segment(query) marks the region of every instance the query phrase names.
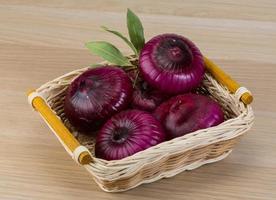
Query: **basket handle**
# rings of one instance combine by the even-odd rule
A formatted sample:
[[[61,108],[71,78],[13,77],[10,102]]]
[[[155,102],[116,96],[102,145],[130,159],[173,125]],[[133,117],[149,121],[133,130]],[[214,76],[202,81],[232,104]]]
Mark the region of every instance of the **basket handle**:
[[[251,103],[253,101],[253,97],[250,91],[244,87],[241,86],[234,80],[228,75],[218,66],[209,59],[205,57],[204,58],[205,68],[214,76],[216,80],[228,88],[230,91],[231,92],[238,96],[239,100],[240,98],[242,102],[247,105]]]
[[[92,157],[88,149],[80,144],[77,140],[64,125],[51,109],[45,101],[39,94],[34,91],[30,91],[29,93],[28,91],[28,96],[29,102],[35,110],[39,112],[48,125],[53,131],[59,140],[65,148],[67,151],[73,158],[76,162],[82,165],[88,164],[92,162]]]

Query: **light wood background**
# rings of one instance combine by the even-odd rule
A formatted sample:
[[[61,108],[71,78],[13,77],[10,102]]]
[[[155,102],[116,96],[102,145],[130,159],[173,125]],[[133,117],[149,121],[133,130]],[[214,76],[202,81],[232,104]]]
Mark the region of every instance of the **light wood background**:
[[[227,200],[231,199],[276,200],[276,33],[276,0],[241,0],[237,1],[227,0],[195,0],[183,1],[179,0],[159,1],[148,0],[124,1],[81,0],[77,1],[65,0],[52,1],[48,0],[34,1],[29,0],[7,1],[0,0],[0,140],[0,200],[14,199],[18,200],[41,199],[67,199],[114,199],[188,199],[212,199]],[[113,194],[102,192],[85,170],[74,163],[36,112],[32,112],[24,92],[30,88],[35,88],[59,75],[101,60],[91,55],[84,47],[84,43],[91,40],[110,40],[128,54],[129,49],[118,39],[100,30],[100,25],[105,25],[126,33],[125,16],[127,7],[133,9],[141,18],[144,24],[146,39],[160,33],[171,32],[185,35],[198,44],[204,54],[215,60],[220,66],[253,92],[255,99],[253,106],[256,114],[255,125],[237,146],[234,152],[225,160],[201,168],[150,184],[144,185],[125,193]]]

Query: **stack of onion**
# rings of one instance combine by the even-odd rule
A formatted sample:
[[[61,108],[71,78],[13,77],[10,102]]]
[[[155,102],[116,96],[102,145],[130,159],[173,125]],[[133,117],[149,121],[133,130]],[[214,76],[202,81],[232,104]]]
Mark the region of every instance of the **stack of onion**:
[[[173,34],[163,34],[153,38],[145,44],[140,53],[138,69],[141,75],[137,77],[137,71],[133,71],[126,73],[118,67],[114,66],[106,66],[88,70],[75,79],[69,87],[67,93],[65,100],[65,113],[70,122],[76,127],[82,130],[99,130],[96,139],[95,153],[97,157],[108,160],[118,160],[134,154],[164,141],[178,137],[197,130],[218,125],[223,121],[224,116],[219,104],[210,98],[202,95],[190,94],[184,94],[195,90],[200,84],[204,75],[203,57],[198,48],[189,40],[185,37]],[[144,111],[153,111],[153,115]],[[131,107],[135,109],[125,111]],[[170,96],[174,96],[168,100],[167,100]]]

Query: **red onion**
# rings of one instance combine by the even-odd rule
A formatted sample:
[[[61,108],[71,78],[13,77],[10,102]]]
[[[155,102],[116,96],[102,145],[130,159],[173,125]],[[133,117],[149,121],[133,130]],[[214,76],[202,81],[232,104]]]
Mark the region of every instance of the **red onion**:
[[[98,128],[106,119],[110,117],[114,114],[126,108],[131,100],[132,92],[132,85],[130,80],[126,73],[121,69],[117,67],[113,66],[105,66],[101,67],[88,70],[83,73],[72,82],[67,91],[65,99],[65,103],[64,110],[67,117],[72,124],[76,127],[80,129],[87,130],[94,130]]]
[[[95,153],[97,157],[107,160],[116,160],[121,159],[158,144],[164,141],[165,137],[163,130],[159,122],[150,114],[143,111],[135,110],[128,110],[119,113],[115,115],[105,123],[97,135],[96,140]]]
[[[155,110],[157,106],[165,100],[169,98],[169,95],[167,95],[158,90],[155,89],[149,86],[149,84],[143,80],[141,76],[139,76],[138,71],[139,70],[132,70],[127,72],[128,75],[134,84],[134,89],[132,97],[131,106],[131,107],[135,109],[147,111],[151,111]]]
[[[158,105],[168,98],[168,95],[166,95],[163,93],[157,90],[150,87],[147,82],[143,81],[141,81],[137,83],[132,96],[132,100],[131,104],[133,108],[140,109],[138,110],[152,111],[156,109]]]
[[[188,133],[193,132],[197,130],[215,126],[223,122],[224,118],[223,112],[219,104],[210,98],[202,95],[192,94],[185,94],[183,95],[176,96],[163,103],[155,110],[154,115],[163,125],[166,131],[167,139],[170,139],[184,135]]]
[[[204,66],[203,57],[199,49],[188,39],[182,36],[174,34],[162,34],[164,35],[159,35],[153,38],[145,44],[141,52],[139,60],[139,68],[141,73],[143,77],[151,86],[160,90],[165,93],[174,94],[178,94],[190,91],[199,85],[203,78],[204,72]]]

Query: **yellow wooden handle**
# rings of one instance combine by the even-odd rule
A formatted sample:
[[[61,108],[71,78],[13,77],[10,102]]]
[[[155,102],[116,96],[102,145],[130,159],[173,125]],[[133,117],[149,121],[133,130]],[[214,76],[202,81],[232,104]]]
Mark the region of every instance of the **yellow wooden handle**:
[[[241,86],[234,80],[221,69],[214,63],[210,60],[208,58],[204,57],[205,67],[215,78],[217,81],[224,85],[233,93],[235,93]],[[247,105],[251,103],[253,101],[253,97],[249,92],[245,92],[241,97],[241,101],[245,104]]]
[[[41,115],[51,127],[55,132],[62,142],[67,146],[69,150],[73,153],[76,148],[80,146],[80,144],[76,139],[64,125],[61,121],[50,108],[46,103],[44,99],[39,96],[35,96],[32,101],[32,105]],[[78,158],[78,162],[83,165],[88,164],[92,162],[92,158],[89,152],[85,151],[80,154]],[[32,92],[29,92],[28,95],[32,95]]]

